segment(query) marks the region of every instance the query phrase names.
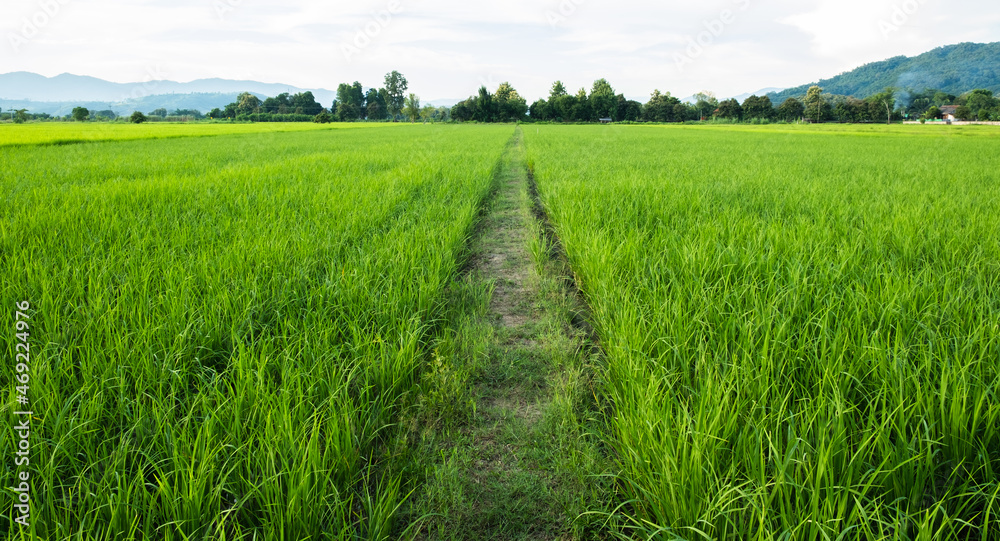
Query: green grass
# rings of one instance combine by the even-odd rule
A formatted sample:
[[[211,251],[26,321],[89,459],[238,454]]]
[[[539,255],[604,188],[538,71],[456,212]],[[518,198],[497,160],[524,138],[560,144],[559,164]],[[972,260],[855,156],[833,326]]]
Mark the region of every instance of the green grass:
[[[387,539],[405,492],[385,456],[403,398],[416,386],[443,317],[445,288],[462,264],[469,235],[510,127],[410,127],[251,134],[0,149],[0,271],[2,275],[0,328],[13,329],[14,303],[31,301],[32,487],[32,529],[20,530],[5,507],[0,538],[17,529],[23,538],[58,539]],[[8,458],[2,482],[13,487],[13,446],[17,440],[11,422],[4,430],[0,454]],[[9,417],[16,400],[13,386],[5,384],[4,409]],[[6,358],[14,359],[13,330],[3,341]],[[13,381],[13,362],[0,366],[0,380]]]
[[[0,124],[0,146],[56,145],[105,141],[116,141],[239,134],[270,134],[286,132],[313,131],[360,128],[386,127],[392,125],[387,123],[348,123],[326,124],[302,123],[158,123],[131,124],[96,122],[40,122],[24,124]]]
[[[608,485],[590,482],[605,464],[583,424],[595,415],[587,400],[594,384],[587,368],[592,360],[582,332],[571,324],[577,298],[567,291],[560,259],[530,249],[549,244],[534,214],[524,159],[523,138],[519,132],[511,139],[496,175],[496,191],[486,204],[470,246],[470,264],[452,287],[448,330],[437,349],[433,370],[425,371],[409,438],[398,445],[414,477],[415,494],[405,505],[399,521],[412,526],[420,540],[503,540],[594,539],[602,521],[585,514]]]
[[[611,502],[619,508],[607,518],[622,536],[655,539],[988,539],[1000,534],[1000,241],[1000,190],[994,173],[1000,165],[994,129],[951,131],[913,127],[575,127],[543,126],[524,130],[541,195],[588,302],[605,353],[609,408],[604,436],[617,468],[615,479],[624,496]]]
[[[528,185],[511,187],[499,209],[524,214],[524,220],[499,220],[480,245],[470,241],[499,178],[520,173],[509,126],[165,125],[32,124],[0,127],[0,328],[8,329],[0,381],[14,382],[14,305],[31,302],[32,529],[20,530],[9,507],[0,516],[0,539],[389,539],[421,532],[430,538],[521,537],[680,539],[991,539],[1000,534],[1000,193],[995,128],[896,126],[532,126],[524,128],[527,160],[557,238],[533,215]],[[521,264],[494,269],[496,276],[461,275],[471,251],[519,253]],[[584,311],[562,277],[570,273],[584,294],[603,355],[592,355],[584,332],[573,324]],[[16,433],[9,422],[0,443],[2,486],[14,486]],[[507,329],[489,303],[498,288],[520,286],[503,313],[524,324]],[[486,452],[517,459],[493,470],[479,466]],[[3,410],[13,420],[17,390],[6,382]]]

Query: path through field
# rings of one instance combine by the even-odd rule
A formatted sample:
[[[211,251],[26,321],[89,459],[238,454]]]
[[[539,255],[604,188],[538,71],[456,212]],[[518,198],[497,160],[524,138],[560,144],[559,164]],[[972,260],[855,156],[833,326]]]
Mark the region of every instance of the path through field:
[[[598,461],[595,452],[582,441],[580,425],[581,396],[590,395],[587,363],[590,357],[584,332],[572,324],[580,309],[577,298],[566,285],[561,261],[555,258],[535,214],[520,129],[508,145],[497,180],[497,190],[488,205],[472,246],[473,254],[464,279],[472,290],[493,288],[492,296],[459,327],[457,339],[476,358],[463,360],[472,367],[470,381],[476,413],[436,450],[440,459],[424,493],[414,498],[424,499],[424,510],[441,515],[430,520],[420,539],[569,539],[581,536],[578,515],[587,510],[592,480],[588,475]]]

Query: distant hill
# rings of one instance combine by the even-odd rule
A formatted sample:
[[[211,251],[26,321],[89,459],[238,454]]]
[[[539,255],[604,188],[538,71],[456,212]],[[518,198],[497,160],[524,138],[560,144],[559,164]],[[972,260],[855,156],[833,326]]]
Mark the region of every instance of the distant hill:
[[[772,87],[759,90],[753,93],[746,93],[735,96],[731,96],[730,99],[735,99],[742,104],[745,100],[751,96],[763,96],[768,94],[782,91],[782,88],[776,88]]]
[[[92,111],[100,111],[111,110],[120,116],[127,116],[137,110],[146,113],[162,108],[172,111],[179,109],[197,110],[206,113],[217,107],[223,108],[237,99],[238,93],[223,94],[219,93],[200,93],[198,94],[175,94],[147,96],[120,102],[95,101],[38,102],[27,100],[4,100],[0,102],[5,111],[12,109],[26,109],[31,113],[45,113],[55,116],[64,116],[70,114],[75,107],[84,107]],[[263,99],[265,95],[255,94]]]
[[[768,88],[762,89],[755,92],[742,94],[733,96],[715,97],[720,101],[728,99],[735,99],[742,104],[749,96],[763,96],[782,91],[781,88],[770,87]],[[682,103],[695,104],[698,99],[696,95],[692,95],[680,100]]]
[[[284,92],[293,93],[311,91],[318,102],[329,108],[337,94],[333,91],[322,89],[305,89],[282,84],[216,79],[203,79],[185,83],[164,80],[132,83],[115,83],[93,77],[63,74],[51,78],[28,72],[15,72],[0,75],[0,107],[28,108],[31,113],[68,114],[76,105],[99,110],[110,109],[123,116],[136,110],[147,112],[160,108],[173,109],[197,109],[205,113],[216,107],[221,108],[234,101],[238,94],[248,91],[262,98],[275,96]]]
[[[817,85],[823,88],[825,93],[853,96],[862,99],[882,91],[888,87],[895,87],[901,90],[920,91],[930,88],[956,95],[975,89],[982,88],[1000,92],[1000,43],[979,44],[975,43],[963,43],[938,48],[915,57],[900,56],[868,64],[835,77],[769,94],[773,103],[778,104],[791,97],[802,98],[810,86]]]
[[[429,105],[437,107],[451,107],[464,100],[453,98],[441,98],[427,101],[424,105]]]

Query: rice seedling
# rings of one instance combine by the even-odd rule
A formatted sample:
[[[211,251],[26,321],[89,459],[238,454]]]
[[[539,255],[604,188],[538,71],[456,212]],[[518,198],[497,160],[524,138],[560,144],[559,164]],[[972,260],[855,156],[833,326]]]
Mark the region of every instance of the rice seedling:
[[[444,309],[443,291],[461,265],[465,243],[510,129],[506,127],[418,127],[280,132],[232,126],[251,133],[219,132],[217,137],[0,147],[0,270],[2,274],[0,328],[14,329],[14,304],[30,300],[31,334],[31,528],[21,528],[9,507],[0,521],[0,537],[18,539],[387,539],[395,513],[406,494],[381,449],[391,436],[402,397],[417,383]],[[9,423],[0,439],[0,454],[11,459],[3,472],[3,486],[14,486],[16,433]],[[5,383],[4,410],[20,409],[14,388]],[[10,334],[2,339],[6,357],[13,360],[16,347]],[[5,363],[0,371],[3,382],[14,381],[14,363]]]
[[[509,126],[328,127],[313,125],[190,125],[124,126],[31,125],[0,128],[0,271],[0,328],[16,329],[16,304],[30,300],[32,527],[21,530],[9,508],[0,520],[0,533],[23,539],[385,539],[414,527],[394,520],[412,486],[388,456],[402,404],[409,400],[435,419],[469,392],[459,384],[470,377],[448,364],[446,290],[466,256],[467,238],[493,182]],[[781,126],[650,127],[541,126],[524,134],[539,195],[590,309],[603,351],[608,410],[602,436],[616,468],[607,524],[623,539],[987,539],[1000,534],[1000,364],[1000,200],[996,181],[995,129]],[[532,229],[528,246],[538,271],[549,265],[553,240]],[[445,512],[464,498],[439,480],[431,502]],[[0,451],[12,460],[20,436],[9,424]],[[579,424],[568,397],[552,418]],[[3,403],[9,414],[23,407],[12,384]],[[19,352],[13,331],[1,341],[9,360]],[[1,482],[11,488],[18,473],[9,460]],[[2,381],[16,382],[13,362],[0,366]]]
[[[298,123],[217,123],[213,124],[195,123],[160,123],[150,124],[94,123],[45,122],[20,125],[0,125],[0,146],[19,146],[44,144],[55,145],[104,141],[115,141],[238,134],[271,133],[381,127],[390,125],[378,123],[350,123],[328,124]]]
[[[1000,338],[1000,189],[993,173],[1000,165],[995,149],[997,130],[933,131],[907,128],[781,127],[614,127],[542,126],[524,133],[541,196],[588,302],[605,354],[610,410],[604,436],[618,469],[615,478],[623,494],[609,520],[622,538],[665,539],[990,539],[1000,535]]]

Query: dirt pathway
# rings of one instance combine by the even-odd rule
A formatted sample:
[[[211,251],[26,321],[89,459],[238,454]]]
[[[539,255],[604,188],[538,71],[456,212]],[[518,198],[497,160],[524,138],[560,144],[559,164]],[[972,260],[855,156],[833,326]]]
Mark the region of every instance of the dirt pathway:
[[[426,466],[426,484],[415,497],[411,517],[423,512],[426,517],[418,539],[569,539],[586,537],[587,524],[577,518],[590,507],[596,489],[591,477],[601,460],[582,435],[580,418],[591,383],[587,376],[590,353],[584,332],[572,324],[579,311],[578,300],[562,277],[566,270],[553,254],[537,216],[538,210],[530,184],[520,129],[509,143],[496,176],[496,191],[489,203],[472,244],[472,256],[457,296],[462,307],[454,326],[455,336],[447,366],[437,370],[465,378],[469,395],[453,397],[451,402],[471,404],[468,417],[455,410],[432,430],[424,430],[420,437],[426,455],[436,458]],[[439,373],[432,385],[447,385]]]

